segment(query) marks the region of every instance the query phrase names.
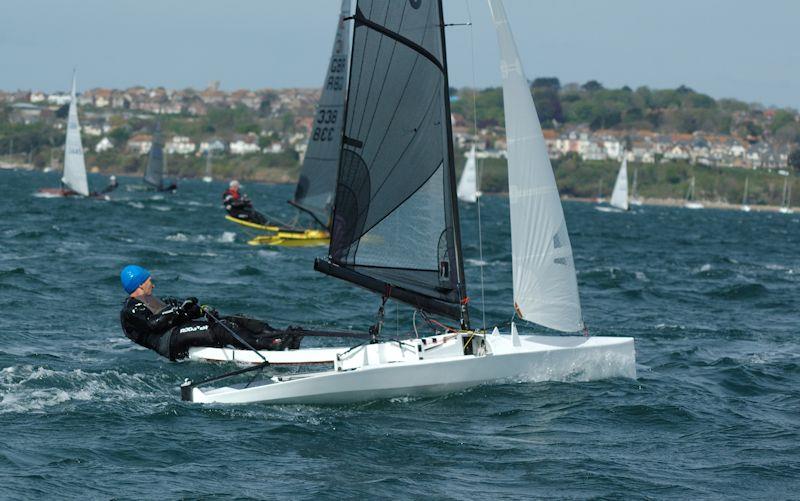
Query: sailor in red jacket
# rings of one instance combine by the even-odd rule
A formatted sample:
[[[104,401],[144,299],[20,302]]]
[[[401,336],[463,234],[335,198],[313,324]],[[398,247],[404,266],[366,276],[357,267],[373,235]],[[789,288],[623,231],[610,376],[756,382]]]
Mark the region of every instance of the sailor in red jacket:
[[[267,223],[267,219],[253,208],[252,203],[246,195],[240,192],[240,183],[236,180],[231,180],[229,187],[223,194],[223,205],[230,216],[239,219],[263,225]]]

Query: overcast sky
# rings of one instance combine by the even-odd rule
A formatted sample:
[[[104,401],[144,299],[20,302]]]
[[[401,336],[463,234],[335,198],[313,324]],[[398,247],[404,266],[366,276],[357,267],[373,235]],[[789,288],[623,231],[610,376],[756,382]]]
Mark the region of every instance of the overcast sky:
[[[122,88],[134,85],[201,88],[218,79],[224,89],[279,87],[320,87],[331,48],[340,0],[0,0],[0,90],[35,89],[50,91],[68,88],[72,67],[79,68],[79,88],[104,87]],[[528,77],[555,76],[565,83],[596,79],[610,87],[647,85],[656,88],[671,88],[683,84],[716,97],[729,97],[800,109],[800,40],[797,27],[800,20],[800,0],[506,0],[506,7]],[[500,83],[496,40],[486,0],[444,0],[446,23],[473,21],[473,27],[450,27],[447,33],[451,85],[472,86],[473,62],[470,39],[474,38],[476,85],[483,87]]]

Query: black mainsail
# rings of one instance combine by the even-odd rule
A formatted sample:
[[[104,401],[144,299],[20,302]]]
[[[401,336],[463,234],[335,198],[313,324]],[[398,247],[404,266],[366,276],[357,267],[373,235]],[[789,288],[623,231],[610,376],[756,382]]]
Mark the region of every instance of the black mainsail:
[[[328,228],[336,183],[336,176],[340,153],[346,94],[349,50],[348,23],[344,20],[350,16],[350,0],[342,0],[341,10],[329,65],[319,101],[317,106],[305,156],[293,199],[290,203],[309,214],[323,227]]]
[[[161,131],[160,123],[156,123],[148,159],[148,163],[145,171],[144,182],[154,187],[158,190],[162,190],[164,188],[163,184],[164,166],[163,141]]]
[[[441,0],[358,0],[354,20],[350,75],[328,257],[314,262],[317,270],[404,302],[428,312],[460,319],[463,328],[469,327],[456,194],[445,42]]]

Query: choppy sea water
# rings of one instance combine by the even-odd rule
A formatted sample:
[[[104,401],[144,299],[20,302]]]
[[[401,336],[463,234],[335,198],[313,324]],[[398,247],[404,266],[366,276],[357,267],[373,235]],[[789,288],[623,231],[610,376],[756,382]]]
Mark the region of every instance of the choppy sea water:
[[[0,497],[135,498],[353,498],[361,496],[403,498],[697,498],[796,498],[800,472],[800,216],[644,207],[627,214],[604,214],[585,204],[565,203],[585,315],[592,334],[635,336],[639,378],[588,382],[518,383],[482,387],[437,398],[401,399],[346,406],[205,406],[180,402],[178,386],[185,377],[200,378],[219,373],[225,368],[209,364],[171,363],[129,342],[121,333],[117,316],[124,296],[117,277],[121,266],[134,261],[152,269],[160,295],[195,295],[226,313],[243,312],[282,325],[362,329],[374,321],[377,297],[313,271],[312,262],[324,249],[277,249],[248,247],[246,233],[224,219],[219,200],[224,185],[185,181],[176,195],[127,191],[128,178],[111,202],[35,198],[36,188],[57,186],[57,175],[0,171]],[[506,323],[511,315],[510,247],[506,197],[486,196],[482,203],[487,324]],[[481,303],[475,207],[461,207],[470,294],[476,309]],[[290,217],[290,186],[249,185],[244,188],[261,208]],[[387,329],[406,330],[410,321],[408,311],[388,308]],[[480,325],[480,312],[473,308],[473,321]]]

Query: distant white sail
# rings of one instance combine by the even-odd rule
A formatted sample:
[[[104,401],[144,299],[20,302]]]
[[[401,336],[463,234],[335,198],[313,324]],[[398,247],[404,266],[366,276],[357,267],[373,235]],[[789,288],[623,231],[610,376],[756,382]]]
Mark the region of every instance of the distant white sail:
[[[476,203],[479,195],[477,184],[476,155],[475,146],[473,145],[468,155],[466,163],[457,188],[457,195],[459,199],[465,202]]]
[[[627,159],[623,159],[613,190],[610,202],[611,206],[624,210],[628,210],[629,206],[628,199],[628,190],[627,167]]]
[[[80,128],[77,111],[76,84],[76,78],[74,73],[73,76],[70,105],[69,106],[65,152],[64,170],[62,180],[63,185],[68,189],[81,195],[88,196],[89,194],[88,181],[87,177],[80,133]]]
[[[489,0],[500,47],[508,154],[508,169],[512,243],[513,278],[515,307],[518,315],[525,319],[556,330],[572,332],[583,329],[582,316],[571,246],[555,179],[538,117],[509,26],[502,0]]]

